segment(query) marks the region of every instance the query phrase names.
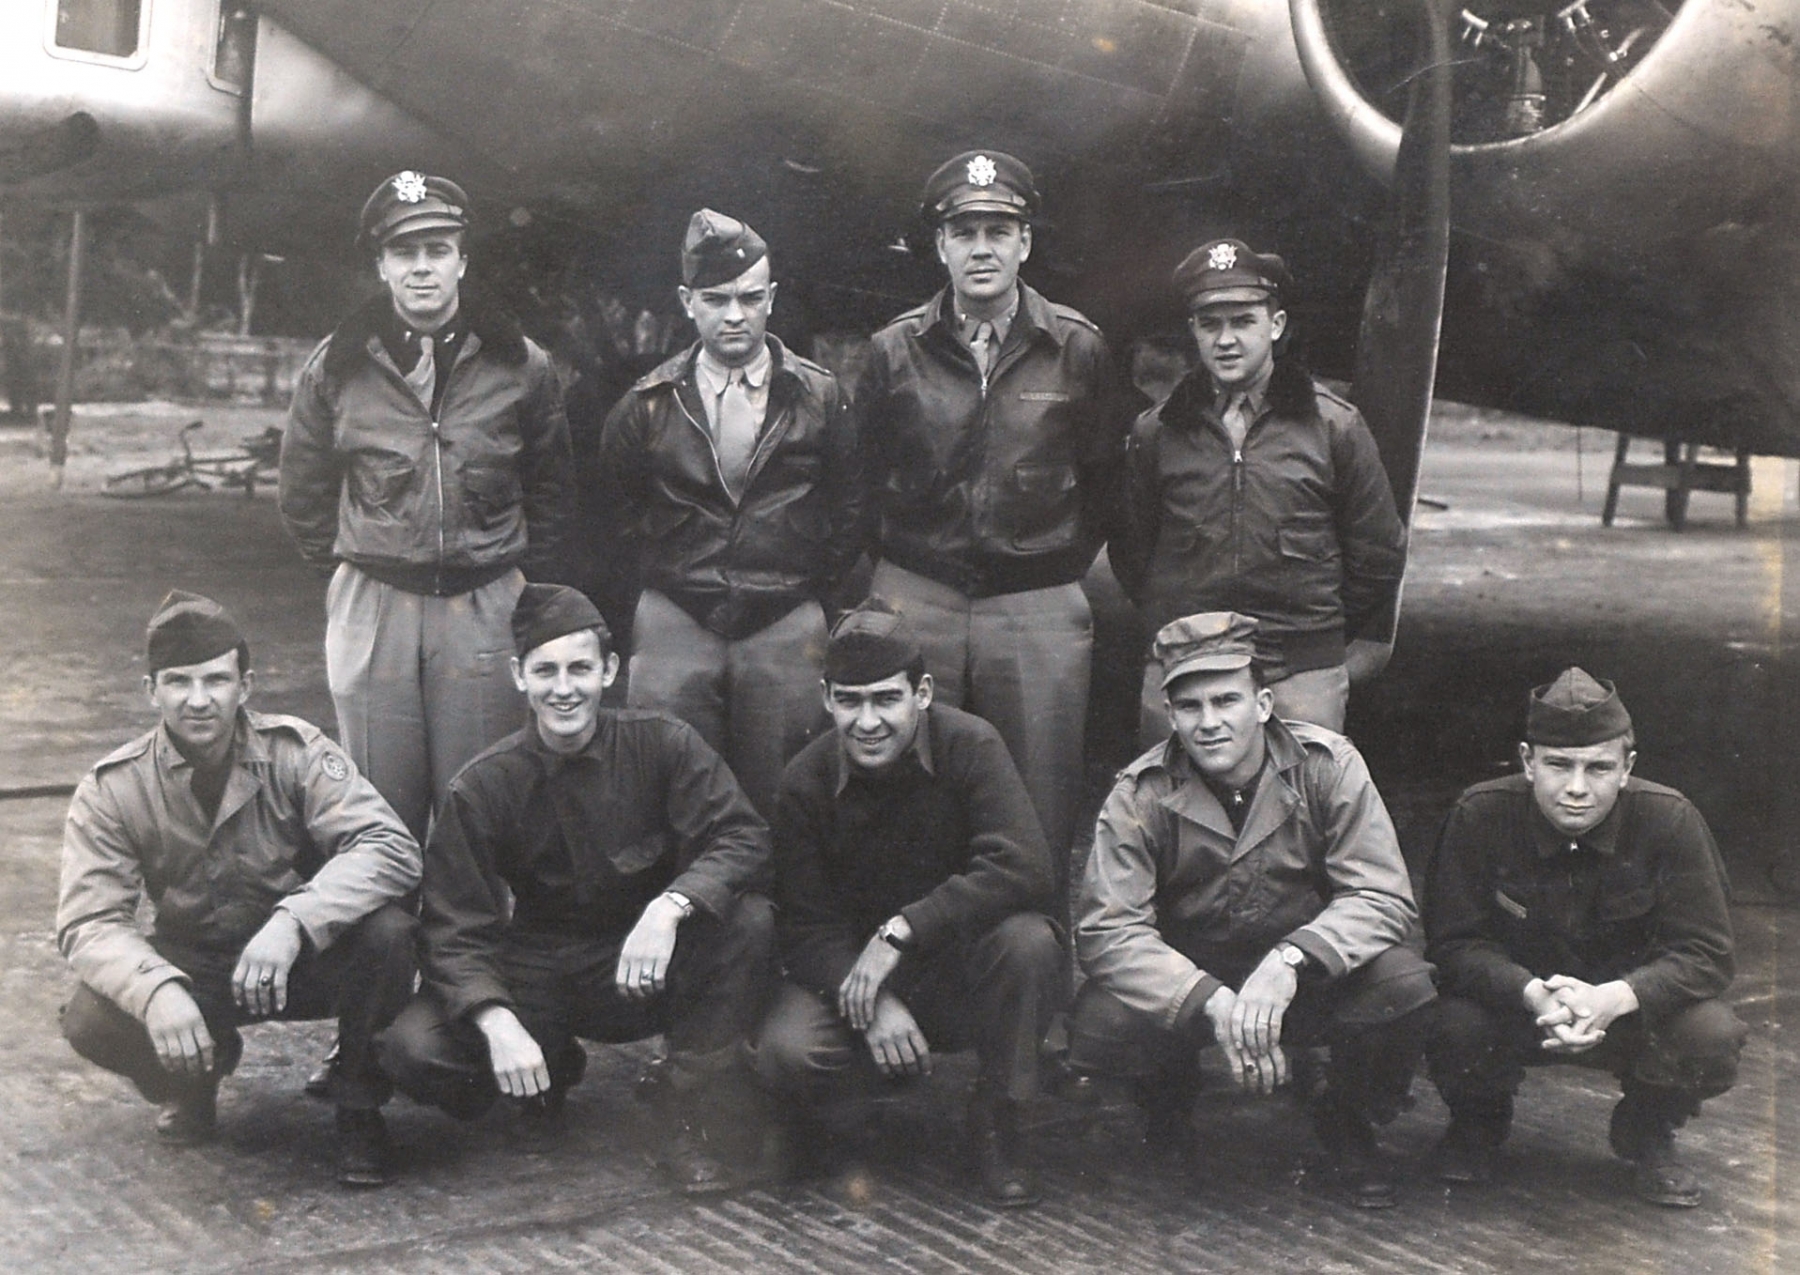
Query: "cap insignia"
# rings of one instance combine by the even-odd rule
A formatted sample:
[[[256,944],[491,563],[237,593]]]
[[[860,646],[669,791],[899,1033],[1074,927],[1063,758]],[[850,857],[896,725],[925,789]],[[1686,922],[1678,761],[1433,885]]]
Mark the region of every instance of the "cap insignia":
[[[397,174],[393,180],[394,195],[399,201],[410,204],[422,202],[426,197],[427,189],[424,174],[409,170]]]
[[[1219,244],[1212,247],[1208,253],[1208,268],[1215,270],[1232,270],[1237,264],[1237,250],[1232,244]]]
[[[984,155],[977,155],[967,164],[967,176],[970,184],[978,188],[989,187],[997,178],[997,167],[991,159]]]

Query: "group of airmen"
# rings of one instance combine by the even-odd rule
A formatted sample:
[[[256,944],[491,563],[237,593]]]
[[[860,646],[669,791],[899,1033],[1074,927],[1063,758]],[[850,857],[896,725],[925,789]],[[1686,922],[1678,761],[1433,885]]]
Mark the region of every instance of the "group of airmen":
[[[625,653],[593,600],[558,579],[558,548],[572,505],[569,429],[552,363],[504,311],[463,286],[470,201],[451,180],[403,171],[373,192],[359,229],[385,288],[323,342],[300,376],[281,452],[280,510],[304,557],[329,577],[324,651],[340,736],[245,707],[255,682],[247,637],[217,601],[173,590],[148,623],[146,689],[160,724],[98,763],[78,786],[66,823],[57,940],[80,981],[61,1018],[72,1048],[160,1104],[158,1134],[180,1144],[208,1138],[247,1023],[336,1016],[339,1042],[319,1085],[335,1106],[341,1182],[377,1186],[391,1173],[382,1106],[395,1090],[467,1120],[505,1100],[527,1120],[557,1122],[594,1042],[665,1038],[653,1088],[662,1168],[682,1191],[726,1190],[758,1171],[724,1127],[764,1111],[804,1173],[854,1160],[868,1140],[870,1098],[930,1073],[938,1054],[974,1049],[965,1149],[972,1187],[998,1207],[1037,1202],[1028,1105],[1048,1080],[1070,1102],[1125,1088],[1142,1108],[1147,1149],[1201,1158],[1190,1119],[1209,1045],[1246,1092],[1302,1087],[1344,1198],[1373,1209],[1397,1198],[1375,1131],[1405,1105],[1421,1057],[1451,1114],[1434,1159],[1446,1181],[1477,1184],[1495,1173],[1525,1066],[1561,1061],[1611,1070],[1622,1086],[1609,1135],[1646,1201],[1693,1206],[1701,1188],[1673,1137],[1702,1101],[1731,1087],[1746,1029],[1721,998],[1734,973],[1725,871],[1704,819],[1680,793],[1633,777],[1634,727],[1614,687],[1574,668],[1528,694],[1520,774],[1470,787],[1450,811],[1416,897],[1390,817],[1343,722],[1350,690],[1381,671],[1406,538],[1371,435],[1353,406],[1316,382],[1288,350],[1285,264],[1232,238],[1201,245],[1175,271],[1199,363],[1136,421],[1100,331],[1020,281],[1040,198],[1026,164],[989,150],[955,156],[929,177],[921,204],[949,283],[875,334],[855,392],[765,332],[777,288],[765,240],[732,216],[695,212],[681,250],[680,301],[699,339],[633,385],[605,419],[600,469],[643,583]],[[1143,678],[1141,755],[1116,777],[1073,883],[1093,621],[1081,581],[1102,547],[1155,635]],[[874,577],[848,598],[865,553]]]

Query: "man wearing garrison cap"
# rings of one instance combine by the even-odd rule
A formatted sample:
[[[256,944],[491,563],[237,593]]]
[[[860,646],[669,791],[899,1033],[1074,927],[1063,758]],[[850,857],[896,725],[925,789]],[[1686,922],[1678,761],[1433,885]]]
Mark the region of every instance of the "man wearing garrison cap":
[[[1043,826],[1060,879],[1065,879],[1083,780],[1083,746],[1092,649],[1092,615],[1080,583],[1105,540],[1113,517],[1127,416],[1106,342],[1084,315],[1050,301],[1018,278],[1032,250],[1040,196],[1029,167],[1004,152],[979,149],[946,160],[927,180],[920,205],[949,284],[928,302],[902,314],[874,335],[855,398],[873,512],[874,590],[889,598],[913,623],[936,682],[939,700],[986,717],[1006,740]]]
[[[1071,1064],[1078,1072],[1122,1074],[1134,1080],[1151,1146],[1189,1152],[1198,1049],[1217,1043],[1238,1086],[1262,1094],[1289,1083],[1288,1049],[1330,1045],[1324,1088],[1311,1110],[1315,1131],[1336,1161],[1339,1188],[1357,1207],[1380,1208],[1396,1203],[1391,1171],[1379,1155],[1373,1125],[1391,1120],[1406,1098],[1434,996],[1430,969],[1413,948],[1418,928],[1410,881],[1392,823],[1359,753],[1345,737],[1309,723],[1274,718],[1272,697],[1255,664],[1258,622],[1236,613],[1205,613],[1174,620],[1158,631],[1153,645],[1172,734],[1124,769],[1103,806],[1078,903],[1077,952],[1087,977],[1070,1018]]]
[[[1062,945],[1048,916],[1055,906],[1053,869],[1040,828],[1007,749],[994,729],[980,718],[934,702],[934,684],[915,633],[884,601],[876,597],[838,622],[825,657],[824,698],[836,730],[804,748],[784,774],[775,824],[779,947],[787,979],[759,1036],[756,1068],[770,1087],[787,1100],[797,1147],[818,1146],[832,1114],[848,1115],[881,1084],[930,1073],[935,1053],[974,1047],[980,1072],[967,1116],[973,1163],[984,1198],[1000,1206],[1028,1205],[1037,1199],[1017,1111],[1036,1089],[1039,1044],[1061,995]]]
[[[371,1036],[397,1014],[412,992],[414,919],[398,904],[420,880],[420,849],[398,817],[336,744],[300,718],[255,713],[243,707],[254,685],[247,642],[230,615],[210,599],[177,590],[167,595],[148,625],[146,690],[161,724],[96,764],[76,789],[65,828],[56,939],[81,981],[62,1015],[63,1032],[79,1055],[129,1078],[144,1097],[163,1106],[156,1129],[167,1142],[198,1143],[214,1134],[217,1088],[242,1055],[241,1026],[258,1021],[337,1018],[341,1045],[328,1095],[336,1102],[340,1182],[363,1187],[384,1182],[385,1131],[379,1110],[390,1089],[375,1060]],[[136,919],[146,893],[155,911],[147,931]]]
[[[1610,1142],[1615,1153],[1634,1164],[1634,1190],[1648,1203],[1688,1207],[1700,1202],[1700,1182],[1674,1150],[1674,1132],[1709,1098],[1732,1087],[1746,1028],[1721,998],[1735,974],[1725,870],[1704,818],[1680,792],[1632,776],[1635,738],[1631,719],[1613,685],[1572,667],[1529,695],[1519,775],[1474,785],[1462,794],[1440,833],[1427,895],[1426,927],[1444,995],[1430,1056],[1431,1074],[1452,1118],[1439,1149],[1439,1175],[1457,1184],[1488,1181],[1509,1128],[1524,1066],[1564,1061],[1613,1071],[1624,1092],[1611,1117]]]
[[[1405,533],[1373,437],[1354,406],[1315,381],[1285,342],[1290,322],[1282,300],[1291,285],[1283,260],[1232,238],[1197,247],[1175,270],[1172,282],[1185,301],[1201,365],[1136,421],[1126,454],[1125,527],[1108,552],[1115,572],[1152,630],[1191,612],[1231,609],[1258,619],[1257,650],[1278,717],[1342,730],[1350,689],[1384,668],[1392,645],[1376,630],[1394,602],[1404,563]],[[1145,671],[1140,707],[1141,743],[1147,747],[1164,735],[1160,671],[1153,662]]]
[[[569,495],[570,447],[559,382],[546,355],[503,309],[462,289],[472,209],[463,188],[442,177],[405,170],[381,182],[364,205],[357,243],[371,254],[384,290],[342,323],[317,349],[298,377],[281,453],[278,497],[284,521],[308,561],[331,573],[325,636],[327,672],[344,747],[420,839],[452,776],[477,752],[517,726],[524,710],[505,668],[508,617],[525,579],[551,573]]]
[[[512,617],[512,674],[531,707],[532,721],[470,761],[454,782],[427,844],[422,905],[422,992],[381,1039],[382,1059],[402,1091],[465,1120],[479,1116],[503,1093],[538,1117],[558,1117],[587,1060],[578,1038],[612,1043],[668,1034],[668,1076],[659,1093],[663,1167],[682,1190],[699,1193],[729,1187],[738,1169],[717,1153],[754,1093],[740,1050],[765,998],[773,923],[768,899],[752,892],[768,872],[768,831],[716,753],[687,725],[661,712],[601,708],[601,697],[620,667],[605,621],[587,597],[568,587],[534,584],[524,588]]]
[[[601,459],[646,586],[636,611],[627,692],[630,705],[665,709],[690,723],[726,759],[758,810],[771,814],[783,765],[822,725],[815,691],[826,634],[825,608],[860,551],[861,476],[848,400],[832,373],[793,352],[765,330],[776,294],[766,244],[752,227],[706,208],[690,220],[681,257],[680,302],[698,330],[698,342],[645,376],[614,406],[603,432]]]

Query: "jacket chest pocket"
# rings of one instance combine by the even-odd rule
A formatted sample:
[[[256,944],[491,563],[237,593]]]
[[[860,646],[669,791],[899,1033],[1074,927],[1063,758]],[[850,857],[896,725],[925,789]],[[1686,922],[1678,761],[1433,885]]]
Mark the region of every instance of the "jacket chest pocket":
[[[484,525],[491,525],[503,520],[522,503],[522,490],[516,470],[512,465],[481,461],[466,464],[462,472],[462,487],[467,505],[474,518]]]
[[[1336,562],[1340,552],[1334,527],[1327,518],[1320,516],[1307,516],[1287,519],[1278,530],[1278,547],[1283,558],[1296,563],[1320,565]]]
[[[1625,889],[1603,890],[1595,904],[1595,919],[1600,932],[1623,941],[1647,939],[1653,923],[1657,897],[1655,886],[1647,884],[1633,884]]]
[[[1015,464],[1007,488],[1006,523],[1015,549],[1030,550],[1054,547],[1073,539],[1073,515],[1076,498],[1077,477],[1073,466],[1067,463],[1022,461]]]
[[[606,857],[613,870],[623,876],[633,876],[646,871],[662,863],[669,853],[669,835],[665,832],[657,831],[648,833],[608,851]]]
[[[352,482],[358,504],[368,511],[392,515],[401,508],[413,485],[416,468],[408,459],[396,456],[379,456],[356,461],[351,470]]]

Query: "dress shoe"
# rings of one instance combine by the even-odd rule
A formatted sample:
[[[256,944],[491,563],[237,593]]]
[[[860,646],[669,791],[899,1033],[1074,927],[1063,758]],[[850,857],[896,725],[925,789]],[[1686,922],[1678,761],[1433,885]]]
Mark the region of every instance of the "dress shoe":
[[[1040,1198],[1032,1172],[1025,1162],[1024,1139],[1018,1128],[1017,1104],[978,1096],[971,1102],[968,1115],[968,1129],[973,1167],[984,1198],[992,1205],[1005,1208],[1025,1207],[1038,1203]]]
[[[1437,1177],[1446,1184],[1481,1185],[1491,1182],[1496,1169],[1501,1138],[1497,1136],[1492,1128],[1477,1120],[1453,1116],[1433,1153]]]
[[[382,1186],[388,1182],[387,1161],[388,1142],[385,1122],[379,1110],[338,1108],[335,1116],[337,1147],[337,1180],[343,1186],[362,1188]]]
[[[1372,1123],[1360,1113],[1339,1108],[1327,1097],[1315,1110],[1315,1127],[1321,1141],[1333,1158],[1336,1187],[1345,1201],[1354,1207],[1373,1210],[1394,1207],[1398,1201],[1398,1192],[1391,1168],[1380,1152]]]
[[[716,1154],[704,1132],[685,1119],[670,1121],[660,1160],[664,1173],[678,1190],[689,1195],[706,1195],[732,1190],[744,1184],[745,1175]]]
[[[217,1085],[216,1081],[186,1088],[173,1099],[161,1106],[156,1122],[157,1133],[165,1143],[180,1146],[194,1145],[210,1141],[216,1134],[216,1103]]]
[[[1643,1201],[1665,1207],[1688,1208],[1699,1205],[1703,1191],[1697,1177],[1675,1149],[1676,1119],[1673,1114],[1686,1101],[1678,1095],[1668,1096],[1657,1090],[1655,1098],[1641,1092],[1627,1094],[1615,1107],[1610,1120],[1609,1143],[1617,1156],[1634,1164],[1633,1190]]]

